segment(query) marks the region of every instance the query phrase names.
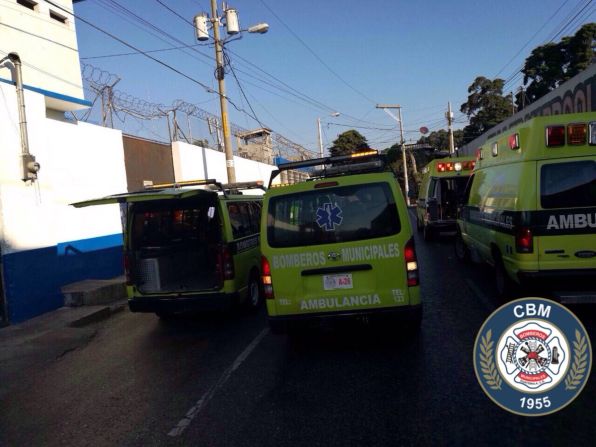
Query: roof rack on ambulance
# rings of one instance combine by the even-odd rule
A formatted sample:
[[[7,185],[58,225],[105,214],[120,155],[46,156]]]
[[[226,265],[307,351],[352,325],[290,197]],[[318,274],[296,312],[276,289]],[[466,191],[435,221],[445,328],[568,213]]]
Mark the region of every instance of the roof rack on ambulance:
[[[311,175],[311,178],[319,178],[344,174],[351,174],[361,172],[377,171],[386,167],[387,161],[385,154],[381,154],[376,150],[370,150],[354,153],[349,155],[333,156],[279,164],[276,170],[272,171],[269,183],[269,189],[274,179],[283,171],[311,167],[322,166],[322,168]]]
[[[193,186],[207,186],[211,189],[221,191],[226,196],[230,194],[241,194],[240,190],[254,189],[258,188],[266,191],[263,181],[239,182],[223,184],[215,179],[203,179],[201,180],[195,180],[156,184],[145,184],[144,187],[149,190],[169,188],[173,188],[177,189],[182,187]]]

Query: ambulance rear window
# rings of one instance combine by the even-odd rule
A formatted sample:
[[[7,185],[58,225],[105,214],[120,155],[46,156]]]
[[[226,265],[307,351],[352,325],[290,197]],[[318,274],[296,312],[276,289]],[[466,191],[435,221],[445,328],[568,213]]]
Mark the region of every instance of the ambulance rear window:
[[[132,243],[135,249],[148,248],[164,248],[182,244],[187,246],[196,243],[216,242],[220,239],[219,232],[219,222],[217,213],[215,212],[217,204],[215,200],[196,200],[171,200],[135,203],[132,219],[132,229],[131,233]]]
[[[560,163],[546,164],[541,167],[541,205],[543,209],[556,208],[583,207],[592,207],[596,206],[596,162],[591,160]]]
[[[374,183],[368,184],[329,188],[271,198],[269,207],[267,236],[270,247],[291,247],[354,241],[383,237],[399,233],[401,227],[396,205],[388,183]]]

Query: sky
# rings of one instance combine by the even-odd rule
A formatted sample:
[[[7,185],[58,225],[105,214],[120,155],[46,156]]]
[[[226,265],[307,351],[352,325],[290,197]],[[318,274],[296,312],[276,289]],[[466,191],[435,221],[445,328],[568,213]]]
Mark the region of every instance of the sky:
[[[328,148],[339,133],[354,128],[365,136],[373,148],[383,149],[399,141],[399,126],[396,120],[375,106],[380,103],[401,105],[404,139],[411,141],[419,140],[421,127],[437,130],[447,127],[445,112],[450,101],[455,118],[455,128],[462,128],[468,120],[459,110],[468,97],[467,89],[477,76],[506,79],[505,92],[518,90],[524,77],[519,72],[525,59],[535,47],[574,33],[582,24],[596,21],[596,6],[594,0],[454,0],[368,0],[235,0],[227,3],[237,10],[242,30],[260,22],[269,23],[267,34],[242,33],[242,38],[225,44],[237,81],[231,72],[226,74],[227,95],[230,99],[229,113],[231,122],[248,129],[265,126],[312,151],[318,151],[317,119],[321,120],[324,146]],[[85,0],[74,5],[80,59],[83,63],[118,76],[117,90],[140,100],[169,105],[180,98],[219,116],[218,95],[204,88],[217,90],[213,44],[196,41],[192,24],[193,15],[210,11],[210,0]],[[114,37],[146,52],[184,75],[132,50]],[[178,50],[156,51],[186,45],[193,47]]]

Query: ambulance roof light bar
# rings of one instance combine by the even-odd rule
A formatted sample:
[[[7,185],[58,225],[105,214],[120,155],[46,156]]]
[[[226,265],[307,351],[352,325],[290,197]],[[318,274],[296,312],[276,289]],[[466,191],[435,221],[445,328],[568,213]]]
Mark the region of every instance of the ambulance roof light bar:
[[[385,154],[380,154],[377,150],[372,150],[363,151],[347,155],[335,156],[331,156],[306,160],[279,164],[277,170],[272,171],[269,183],[270,188],[273,180],[283,171],[302,168],[320,166],[324,166],[320,176],[331,175],[339,173],[343,167],[346,172],[350,169],[347,167],[351,164],[362,163],[368,159],[375,159],[374,167],[371,163],[369,169],[381,167],[385,167],[386,159]],[[327,168],[327,165],[335,165],[333,169]]]

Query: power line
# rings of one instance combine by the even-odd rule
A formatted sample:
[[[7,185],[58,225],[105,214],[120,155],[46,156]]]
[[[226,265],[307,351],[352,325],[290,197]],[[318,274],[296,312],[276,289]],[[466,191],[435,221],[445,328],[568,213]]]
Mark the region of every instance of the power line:
[[[543,24],[526,42],[516,53],[497,73],[493,78],[497,78],[502,71],[526,48],[529,44],[544,28],[568,2],[570,0],[566,0]]]
[[[164,62],[154,57],[140,49],[107,31],[106,31],[87,20],[57,4],[49,0],[46,0],[49,4],[71,15],[76,19],[81,21],[91,27],[115,40],[124,45],[134,50],[157,63],[182,76],[192,82],[204,88],[206,92],[222,96],[226,100],[237,110],[242,113],[250,114],[241,108],[240,108],[227,96],[220,95],[220,94],[207,85]],[[257,121],[256,118],[251,116],[251,117]]]
[[[259,0],[283,26],[315,57],[324,67],[336,77],[344,84],[352,90],[371,103],[375,104],[378,103],[354,87],[350,84],[341,76],[336,72],[317,54],[278,16],[270,7],[264,0]]]

